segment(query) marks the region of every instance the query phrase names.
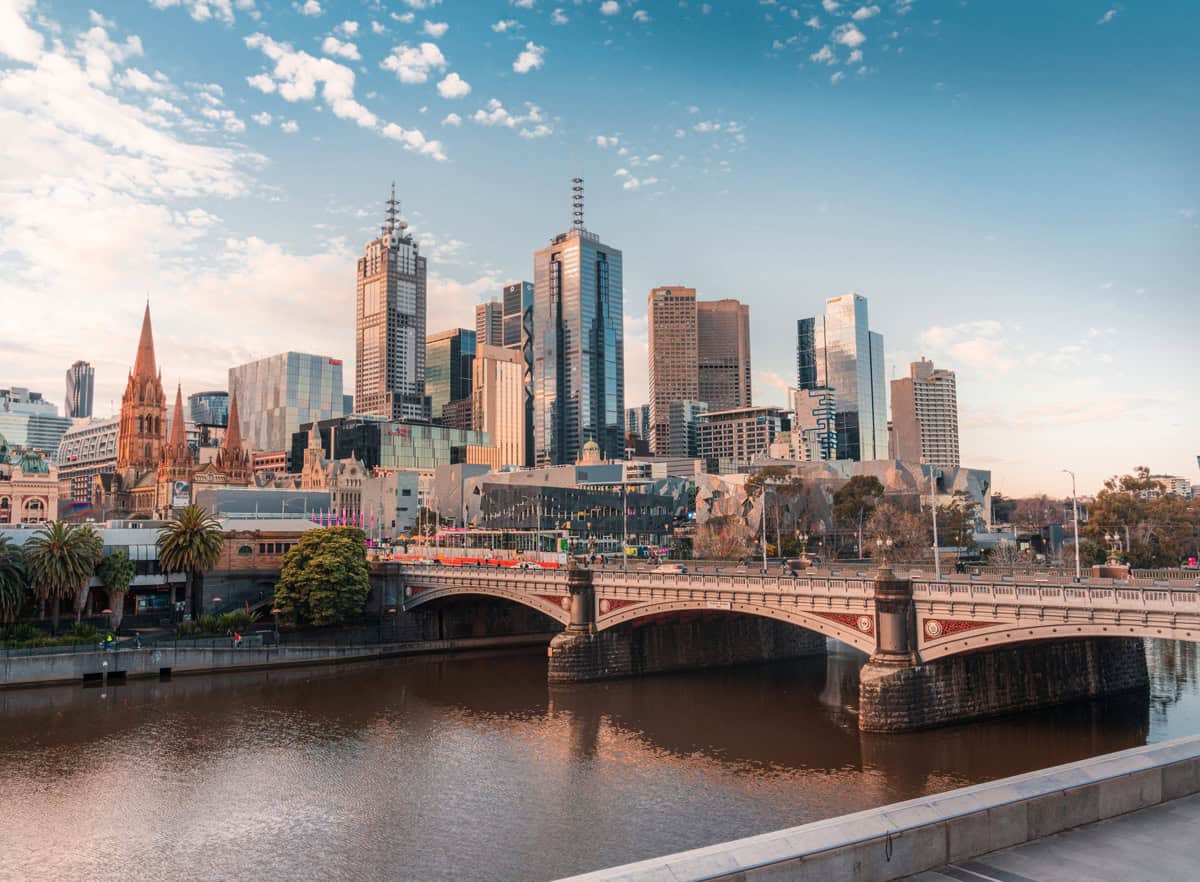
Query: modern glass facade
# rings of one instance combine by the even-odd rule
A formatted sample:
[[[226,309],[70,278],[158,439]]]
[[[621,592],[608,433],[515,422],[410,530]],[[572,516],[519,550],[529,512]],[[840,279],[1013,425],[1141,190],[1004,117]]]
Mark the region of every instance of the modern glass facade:
[[[229,372],[229,388],[237,397],[242,434],[255,450],[270,451],[286,450],[300,424],[343,417],[343,361],[324,356],[293,352],[286,352],[233,368]]]
[[[507,284],[503,289],[503,338],[505,348],[520,348],[524,367],[525,411],[525,437],[524,448],[527,460],[522,465],[532,465],[533,436],[534,366],[534,283],[526,281]]]
[[[429,336],[426,342],[426,392],[429,397],[431,414],[437,419],[441,418],[443,408],[447,403],[466,399],[471,396],[472,384],[472,367],[475,356],[477,336],[476,332],[466,329],[455,329]]]
[[[189,416],[192,422],[199,425],[219,426],[223,427],[228,425],[229,403],[229,394],[224,391],[197,392],[188,396]]]
[[[837,458],[860,461],[887,458],[887,411],[883,340],[882,335],[869,331],[867,300],[855,293],[827,299],[825,316],[799,320],[797,351],[798,386],[802,389],[830,388],[836,401]]]
[[[86,361],[75,361],[66,373],[66,394],[64,406],[64,415],[71,418],[91,418],[93,411],[95,369]]]
[[[534,462],[538,465],[574,463],[587,440],[596,440],[603,458],[620,459],[624,454],[624,384],[622,254],[586,230],[574,229],[556,237],[549,246],[535,252],[534,341]]]
[[[468,431],[426,424],[354,418],[318,422],[325,457],[340,460],[349,458],[352,454],[368,469],[432,470],[438,466],[464,461],[467,446],[491,446],[487,432]],[[304,424],[292,435],[290,447],[292,464],[303,462],[303,454],[308,442],[309,425]]]

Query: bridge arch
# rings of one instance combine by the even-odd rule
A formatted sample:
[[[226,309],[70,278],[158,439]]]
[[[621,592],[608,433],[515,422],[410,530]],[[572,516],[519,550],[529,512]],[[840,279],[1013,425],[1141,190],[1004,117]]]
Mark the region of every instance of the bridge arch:
[[[922,661],[927,662],[941,658],[997,648],[1042,642],[1111,637],[1118,638],[1155,638],[1200,641],[1200,628],[1172,627],[1159,623],[1134,623],[1130,624],[1069,622],[990,623],[955,635],[932,638],[928,630],[923,630],[920,638],[919,655]]]
[[[489,597],[503,599],[530,608],[564,625],[570,624],[569,598],[564,591],[560,597],[556,588],[548,588],[547,596],[536,595],[501,584],[489,584],[482,581],[478,584],[426,587],[414,584],[406,584],[403,589],[402,608],[406,611],[413,610],[433,601],[451,597]]]
[[[743,601],[730,601],[717,604],[692,600],[679,600],[643,603],[616,607],[606,612],[603,600],[598,601],[597,630],[602,631],[641,619],[676,612],[725,612],[749,614],[781,621],[819,633],[870,655],[876,648],[874,615],[868,611],[850,611],[836,614],[840,618],[836,620],[818,614]],[[870,626],[867,630],[862,629],[863,624]]]

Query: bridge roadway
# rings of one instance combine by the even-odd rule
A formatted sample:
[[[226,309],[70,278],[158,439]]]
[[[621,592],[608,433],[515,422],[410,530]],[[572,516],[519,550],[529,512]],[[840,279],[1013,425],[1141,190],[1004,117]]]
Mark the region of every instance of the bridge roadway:
[[[908,605],[902,625],[909,633],[900,651],[910,654],[914,663],[1015,644],[1090,637],[1144,637],[1200,641],[1200,591],[1195,580],[1083,580],[946,576],[940,582],[917,571],[891,573],[881,581],[879,571],[816,569],[797,574],[765,573],[735,566],[702,568],[684,574],[657,572],[652,569],[604,567],[588,571],[590,585],[586,595],[573,598],[567,569],[462,567],[415,564],[387,564],[397,567],[403,588],[403,609],[412,610],[440,598],[464,595],[495,596],[528,606],[566,625],[585,625],[598,633],[629,622],[686,611],[747,613],[796,624],[875,656],[888,649],[888,603],[877,603],[881,586],[901,591]]]

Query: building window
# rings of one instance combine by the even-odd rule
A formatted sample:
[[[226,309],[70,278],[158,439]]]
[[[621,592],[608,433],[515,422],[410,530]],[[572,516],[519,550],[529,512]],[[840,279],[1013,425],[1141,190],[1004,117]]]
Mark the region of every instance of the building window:
[[[243,555],[248,555],[253,553],[252,547],[248,545],[241,545],[238,550],[238,554]]]

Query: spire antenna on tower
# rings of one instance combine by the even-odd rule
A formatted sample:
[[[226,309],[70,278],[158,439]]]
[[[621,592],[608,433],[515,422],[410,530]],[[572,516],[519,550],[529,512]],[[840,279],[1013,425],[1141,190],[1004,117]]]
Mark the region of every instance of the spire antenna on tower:
[[[577,230],[584,230],[584,181],[582,177],[574,177],[571,182],[572,184],[571,204],[572,212],[572,229]]]
[[[387,209],[385,213],[388,221],[384,230],[389,233],[394,232],[397,226],[397,221],[399,213],[398,206],[399,204],[396,198],[395,191],[395,183],[394,180],[391,184],[390,196],[386,202]]]

